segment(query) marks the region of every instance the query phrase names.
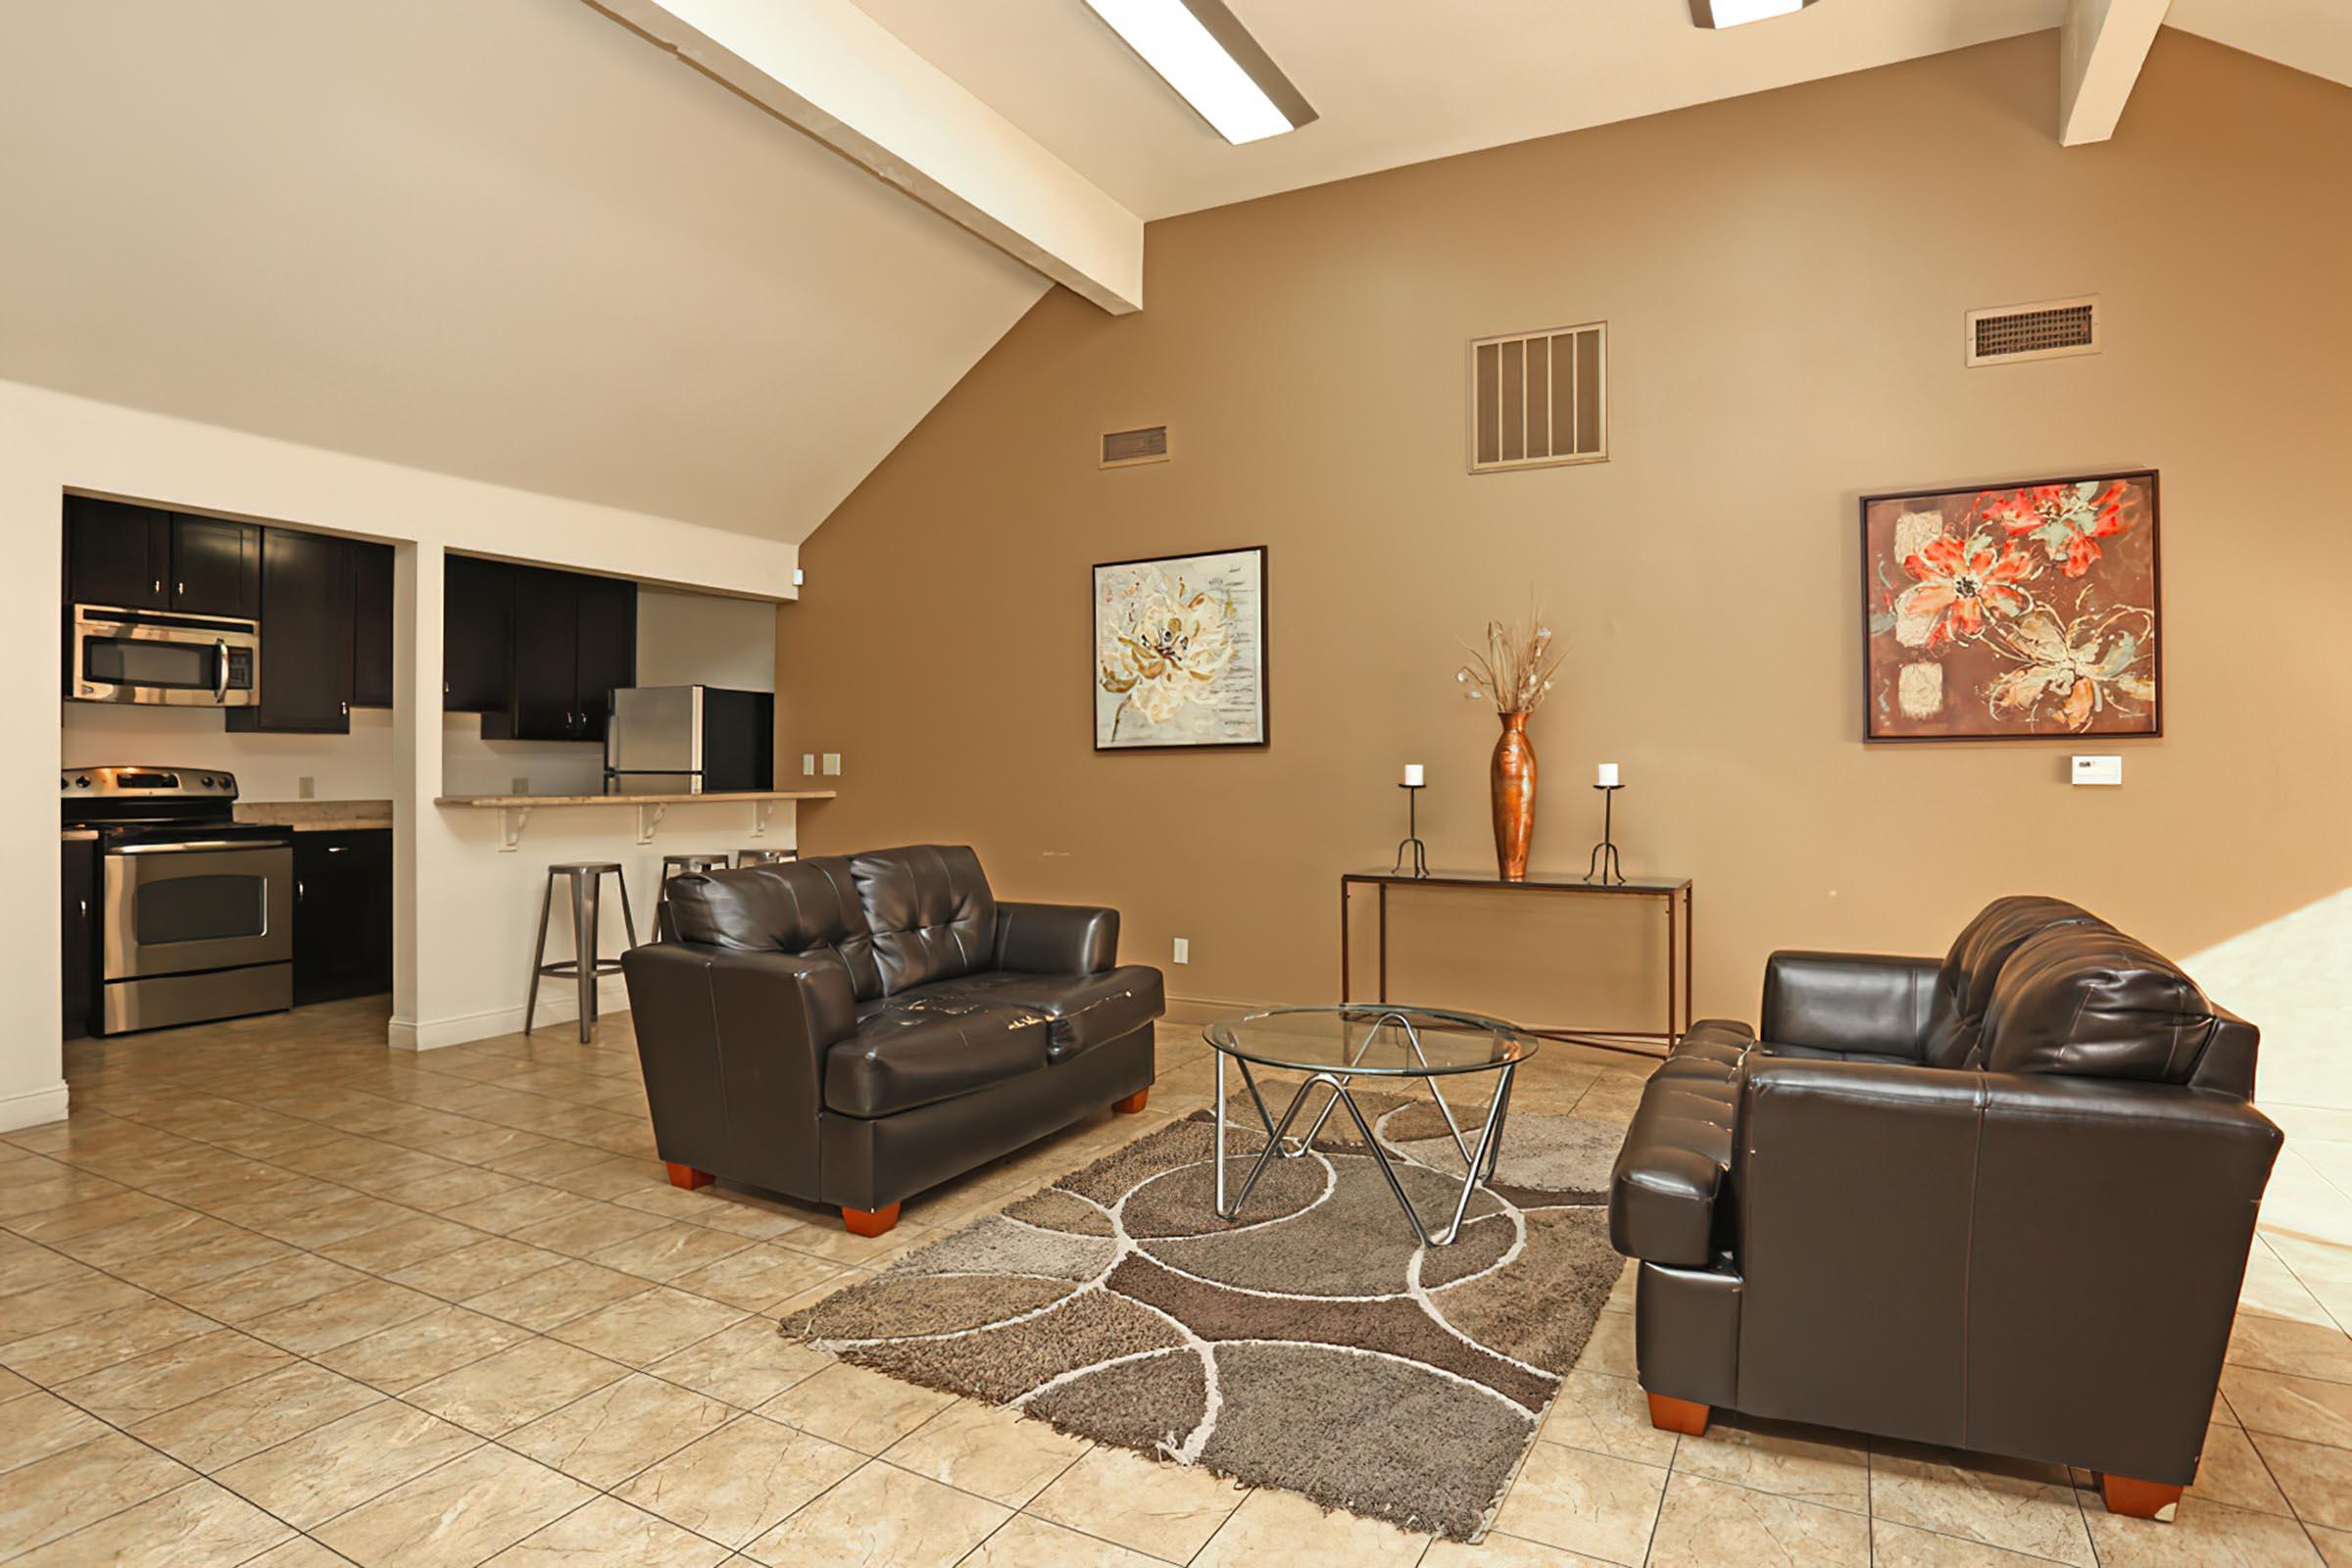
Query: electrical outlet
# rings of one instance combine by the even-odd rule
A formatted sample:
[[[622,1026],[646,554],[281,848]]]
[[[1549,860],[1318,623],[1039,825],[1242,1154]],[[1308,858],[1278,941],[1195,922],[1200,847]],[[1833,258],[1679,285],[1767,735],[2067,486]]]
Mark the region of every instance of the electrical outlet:
[[[815,754],[802,754],[803,776],[813,776],[816,772],[816,760]]]
[[[309,800],[316,798],[316,782],[314,776],[299,776],[297,783],[298,799]]]
[[[840,754],[822,754],[822,772],[828,776],[838,776],[842,770],[842,760]]]
[[[1177,964],[1189,964],[1189,939],[1184,937],[1175,937],[1173,943],[1173,962]]]
[[[530,781],[528,776],[514,776],[511,781],[511,793],[517,796],[530,794]]]

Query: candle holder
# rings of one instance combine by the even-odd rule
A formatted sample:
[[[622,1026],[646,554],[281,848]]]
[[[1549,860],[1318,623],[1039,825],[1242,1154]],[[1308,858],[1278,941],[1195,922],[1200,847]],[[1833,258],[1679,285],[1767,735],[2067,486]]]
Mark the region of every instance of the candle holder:
[[[1626,881],[1613,841],[1613,795],[1622,788],[1621,784],[1596,784],[1592,787],[1604,795],[1604,839],[1593,847],[1589,862],[1589,869],[1584,880],[1589,883],[1597,881],[1603,885],[1623,885]]]
[[[1401,783],[1396,786],[1408,794],[1408,834],[1399,844],[1391,874],[1399,874],[1405,871],[1408,858],[1411,863],[1410,874],[1416,878],[1427,878],[1429,874],[1425,843],[1417,836],[1417,795],[1426,785]]]

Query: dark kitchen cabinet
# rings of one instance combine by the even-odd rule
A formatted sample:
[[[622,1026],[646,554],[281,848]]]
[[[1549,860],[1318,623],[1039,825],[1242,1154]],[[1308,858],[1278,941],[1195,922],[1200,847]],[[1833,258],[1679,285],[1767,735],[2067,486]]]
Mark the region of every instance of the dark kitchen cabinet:
[[[444,710],[487,713],[503,710],[508,702],[514,635],[514,568],[506,564],[451,554],[446,558],[444,619]]]
[[[252,619],[258,617],[264,530],[253,525],[175,513],[171,517],[171,553],[168,581],[171,610],[186,613]]]
[[[70,495],[64,504],[67,544],[67,601],[74,603],[157,611],[169,609],[168,579],[171,569],[172,514],[155,509]]]
[[[83,1038],[88,1032],[97,976],[99,887],[99,863],[96,842],[68,840],[62,844],[62,955],[63,1039]]]
[[[262,634],[259,704],[226,710],[226,727],[232,731],[347,733],[353,690],[354,657],[352,554],[347,540],[289,529],[265,529],[261,580]]]
[[[513,572],[513,627],[508,700],[501,709],[485,713],[482,733],[490,739],[599,741],[604,738],[612,690],[635,683],[636,591],[634,583],[536,567],[514,567]]]
[[[390,830],[298,832],[294,835],[295,896],[293,938],[293,1000],[297,1005],[386,992],[392,985],[392,862]]]
[[[352,541],[346,544],[351,556],[354,602],[352,621],[354,644],[351,705],[356,708],[390,709],[393,705],[394,669],[393,626],[394,548],[388,545]]]

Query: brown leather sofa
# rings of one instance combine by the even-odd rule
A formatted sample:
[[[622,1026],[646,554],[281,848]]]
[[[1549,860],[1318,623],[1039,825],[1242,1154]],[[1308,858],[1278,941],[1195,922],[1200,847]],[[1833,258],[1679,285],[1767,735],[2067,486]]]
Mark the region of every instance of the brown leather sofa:
[[[1609,1221],[1617,1250],[1638,1259],[1638,1369],[1657,1426],[1698,1434],[1716,1407],[2097,1471],[2110,1511],[2167,1519],[2197,1468],[2258,1212],[2281,1134],[2252,1106],[2258,1031],[2207,1001],[2177,965],[2080,908],[2052,898],[2005,898],[1984,908],[1941,960],[1813,953],[1777,953],[1765,972],[1760,1037],[1741,1023],[1697,1022],[1647,1083],[1613,1174]]]
[[[1118,912],[1107,908],[997,902],[969,848],[923,846],[682,875],[668,884],[668,916],[676,938],[631,949],[622,959],[658,1147],[675,1184],[692,1189],[718,1177],[840,1208],[854,1233],[878,1236],[896,1223],[902,1200],[1105,1107],[1140,1112],[1154,1077],[1153,1022],[1165,1009],[1159,972],[1116,963]]]

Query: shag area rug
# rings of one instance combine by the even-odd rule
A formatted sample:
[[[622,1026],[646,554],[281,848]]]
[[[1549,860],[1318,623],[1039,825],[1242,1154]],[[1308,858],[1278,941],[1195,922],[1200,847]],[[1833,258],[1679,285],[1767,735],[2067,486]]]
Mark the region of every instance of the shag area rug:
[[[1622,1266],[1608,1245],[1603,1192],[1625,1127],[1618,1120],[1513,1112],[1494,1183],[1475,1196],[1460,1241],[1443,1250],[1419,1247],[1345,1113],[1334,1116],[1309,1155],[1275,1161],[1235,1223],[1212,1214],[1211,1126],[1203,1115],[1162,1128],[787,1320],[782,1329],[855,1363],[928,1387],[1018,1409],[1072,1434],[1458,1541],[1480,1540],[1565,1372],[1583,1349]],[[1427,1223],[1449,1217],[1463,1166],[1432,1103],[1357,1094]],[[1229,1179],[1237,1190],[1263,1137],[1228,1133]]]

